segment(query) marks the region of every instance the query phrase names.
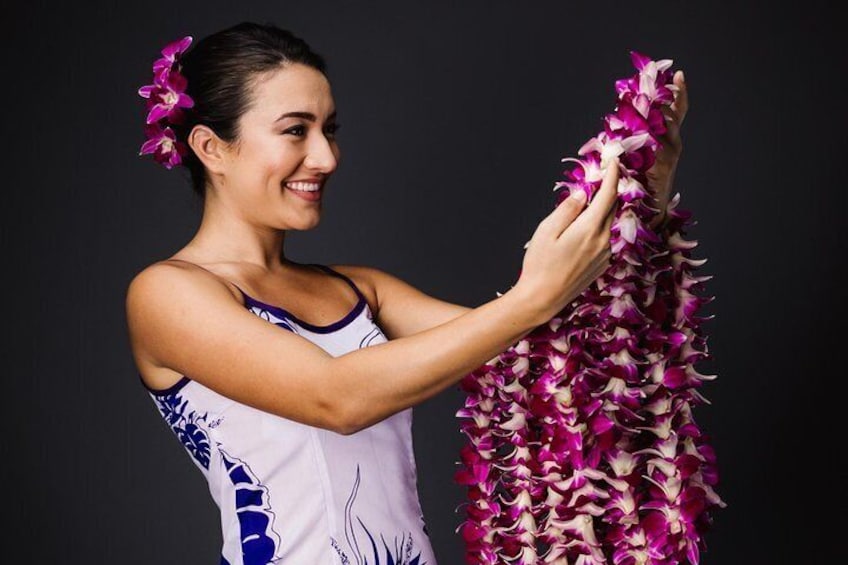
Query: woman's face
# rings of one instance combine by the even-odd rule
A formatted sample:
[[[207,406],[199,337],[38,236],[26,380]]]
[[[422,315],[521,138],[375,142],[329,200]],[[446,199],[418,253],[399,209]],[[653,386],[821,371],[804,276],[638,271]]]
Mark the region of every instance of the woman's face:
[[[336,168],[340,153],[335,137],[335,107],[329,83],[322,73],[308,66],[296,63],[259,76],[253,85],[251,106],[240,118],[239,144],[229,152],[225,174],[226,183],[244,210],[252,219],[279,229],[309,229],[318,224],[326,180]]]

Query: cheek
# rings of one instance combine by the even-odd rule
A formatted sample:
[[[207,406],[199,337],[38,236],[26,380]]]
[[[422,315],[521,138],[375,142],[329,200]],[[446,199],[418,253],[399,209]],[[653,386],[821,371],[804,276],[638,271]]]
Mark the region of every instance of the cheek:
[[[284,143],[278,143],[264,148],[262,153],[261,162],[258,167],[264,171],[267,175],[277,177],[281,180],[289,178],[298,167],[300,163],[301,159],[299,152]]]
[[[242,168],[246,174],[273,175],[279,175],[288,168],[297,165],[297,150],[284,140],[286,136],[271,134],[253,137],[245,143],[242,149],[242,153],[245,158]]]

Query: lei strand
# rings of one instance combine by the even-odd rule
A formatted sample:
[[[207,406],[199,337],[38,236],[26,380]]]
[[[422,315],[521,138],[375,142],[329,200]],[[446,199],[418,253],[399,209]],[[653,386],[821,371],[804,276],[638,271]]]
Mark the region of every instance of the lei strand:
[[[575,165],[553,189],[584,190],[591,197],[600,186],[607,163],[620,157],[619,206],[611,231],[612,266],[561,313],[461,380],[460,386],[467,394],[464,407],[457,412],[466,441],[454,480],[467,488],[466,518],[457,528],[465,542],[467,564],[588,564],[643,565],[698,564],[713,508],[727,506],[713,489],[718,481],[715,453],[693,418],[692,407],[709,401],[696,389],[717,376],[699,374],[692,365],[710,356],[700,324],[711,317],[696,317],[697,310],[715,297],[698,297],[694,291],[711,276],[693,276],[693,271],[705,262],[688,256],[697,243],[683,238],[692,213],[677,209],[681,194],[676,193],[667,206],[667,224],[660,235],[646,226],[657,211],[646,203],[647,170],[652,166],[666,124],[660,107],[674,101],[671,60],[652,60],[636,51],[629,54],[638,74],[615,82],[618,99],[615,111],[604,118],[604,130],[581,147],[577,157],[561,160]],[[568,195],[560,191],[557,204]]]

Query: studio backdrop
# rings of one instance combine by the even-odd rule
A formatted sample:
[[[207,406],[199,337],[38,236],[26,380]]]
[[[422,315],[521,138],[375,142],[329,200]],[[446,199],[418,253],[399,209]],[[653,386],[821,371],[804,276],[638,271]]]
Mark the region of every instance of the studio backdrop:
[[[269,22],[291,30],[325,58],[338,114],[341,160],[324,198],[320,226],[286,236],[286,256],[300,262],[371,265],[391,273],[433,296],[475,308],[517,280],[526,241],[554,203],[552,187],[581,145],[602,128],[602,117],[615,106],[614,80],[633,73],[629,50],[671,60],[685,72],[691,96],[675,190],[696,221],[687,236],[699,243],[695,256],[708,260],[697,273],[714,276],[704,287],[715,299],[702,309],[711,357],[698,371],[718,376],[700,390],[713,404],[697,407],[695,417],[716,450],[720,479],[717,490],[728,506],[717,512],[701,562],[707,565],[833,563],[837,524],[823,511],[842,512],[847,472],[838,465],[844,385],[840,351],[845,313],[838,270],[845,255],[841,98],[837,80],[845,65],[834,12],[818,1],[783,5],[761,2],[317,2],[174,2],[19,4],[7,23],[4,150],[6,192],[3,227],[7,320],[4,480],[10,496],[3,545],[21,552],[25,563],[217,564],[221,545],[216,509],[199,472],[163,422],[138,379],[127,339],[124,303],[127,284],[138,271],[182,248],[196,230],[201,211],[185,175],[138,156],[146,110],[136,90],[150,80],[150,66],[162,45],[188,34],[198,38],[241,21]],[[463,519],[464,488],[453,480],[464,439],[456,415],[465,394],[456,386],[414,409],[414,442],[422,507],[439,564],[463,563],[463,541],[455,531]]]

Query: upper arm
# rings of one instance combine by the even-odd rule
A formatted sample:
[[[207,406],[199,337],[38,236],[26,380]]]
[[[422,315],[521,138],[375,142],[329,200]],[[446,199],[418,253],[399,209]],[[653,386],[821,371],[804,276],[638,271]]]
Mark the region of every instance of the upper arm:
[[[231,399],[280,416],[310,425],[336,430],[342,424],[327,385],[331,356],[320,347],[301,336],[280,328],[248,311],[234,296],[225,284],[206,272],[161,263],[150,266],[135,276],[128,288],[126,298],[126,314],[134,356],[143,355],[153,363],[176,371]]]
[[[372,267],[347,265],[340,268],[333,267],[340,271],[345,271],[366,281],[374,290],[378,307],[375,316],[375,320],[389,340],[418,333],[447,322],[472,309],[471,308],[441,300],[428,295],[398,277]]]

